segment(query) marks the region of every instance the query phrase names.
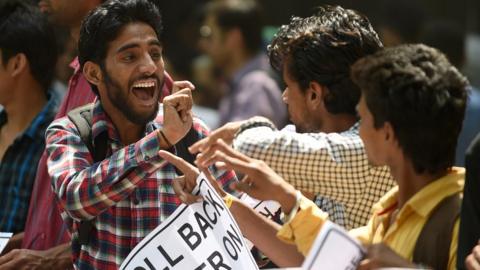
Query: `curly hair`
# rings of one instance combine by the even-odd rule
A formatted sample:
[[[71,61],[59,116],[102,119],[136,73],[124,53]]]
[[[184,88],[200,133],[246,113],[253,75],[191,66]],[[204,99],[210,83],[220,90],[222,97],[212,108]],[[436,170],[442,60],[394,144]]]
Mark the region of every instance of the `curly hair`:
[[[420,45],[405,45],[386,49],[368,57],[361,59],[352,66],[352,79],[361,88],[368,108],[373,116],[375,128],[380,128],[386,121],[391,124],[404,154],[411,159],[417,173],[436,173],[451,167],[454,162],[457,139],[462,127],[466,104],[468,81],[447,59],[443,54],[436,49]]]
[[[316,14],[306,18],[292,17],[289,24],[281,27],[268,47],[268,52],[271,64],[274,69],[281,72],[286,62],[287,73],[299,84],[300,88],[305,91],[312,80],[328,88],[329,92],[324,101],[329,112],[333,114],[346,113],[356,115],[355,107],[359,100],[360,91],[350,78],[350,66],[361,57],[371,54],[382,48],[382,44],[377,34],[366,17],[356,11],[336,6],[325,5],[318,8]]]

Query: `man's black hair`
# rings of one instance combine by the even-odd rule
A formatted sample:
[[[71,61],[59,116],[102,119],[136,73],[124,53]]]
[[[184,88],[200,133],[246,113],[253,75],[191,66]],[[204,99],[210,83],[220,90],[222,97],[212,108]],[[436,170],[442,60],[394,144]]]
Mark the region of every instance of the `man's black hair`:
[[[160,12],[155,4],[148,0],[111,0],[102,4],[88,14],[82,23],[78,45],[79,55],[79,61],[82,68],[87,61],[91,61],[97,64],[105,71],[105,60],[109,44],[116,38],[125,25],[136,22],[142,22],[151,26],[160,40],[163,29]],[[95,85],[91,85],[95,93],[99,93]]]
[[[286,62],[287,72],[299,85],[304,92],[312,81],[328,88],[329,92],[324,101],[328,111],[333,114],[347,113],[352,115],[356,115],[355,107],[360,97],[360,90],[351,80],[349,74],[351,65],[360,58],[373,53],[382,48],[382,44],[367,18],[356,11],[336,6],[327,5],[318,8],[317,14],[306,18],[293,17],[288,25],[283,25],[275,36],[268,49],[270,62],[274,69],[281,72]]]
[[[32,75],[40,84],[45,91],[48,90],[54,77],[55,67],[58,55],[56,41],[53,28],[49,23],[47,18],[35,7],[22,0],[2,0],[0,4],[0,47],[2,54],[2,61],[4,65],[14,56],[21,53],[26,55]]]
[[[406,156],[411,159],[417,173],[429,173],[433,174],[441,172],[454,164],[457,139],[462,127],[466,104],[468,81],[447,59],[439,50],[423,45],[403,45],[398,47],[388,48],[358,61],[352,68],[352,77],[362,90],[367,106],[373,117],[376,129],[383,126],[385,122],[389,122],[393,128],[399,144]]]

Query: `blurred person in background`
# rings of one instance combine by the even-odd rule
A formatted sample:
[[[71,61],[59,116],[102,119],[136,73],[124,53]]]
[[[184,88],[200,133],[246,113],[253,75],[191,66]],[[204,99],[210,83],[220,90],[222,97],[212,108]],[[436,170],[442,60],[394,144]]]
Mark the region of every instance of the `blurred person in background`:
[[[225,1],[212,1],[205,8],[204,23],[200,30],[201,39],[200,43],[203,49],[212,60],[215,67],[221,73],[224,80],[224,93],[219,105],[220,125],[233,121],[244,120],[254,116],[264,116],[274,122],[277,126],[282,127],[286,124],[287,118],[286,108],[282,101],[282,93],[279,86],[273,77],[267,56],[262,51],[262,38],[263,16],[259,3],[254,0],[227,0]]]
[[[427,18],[427,12],[421,1],[413,0],[404,0],[400,1],[394,0],[386,0],[380,3],[381,9],[380,21],[377,27],[379,35],[385,47],[398,45],[406,43],[414,43],[418,41],[419,35],[422,27]]]
[[[11,232],[16,234],[3,253],[19,246],[22,234],[26,222],[30,200],[36,174],[36,166],[45,148],[44,134],[47,127],[54,118],[59,102],[59,97],[51,89],[57,57],[56,41],[53,28],[37,7],[20,0],[5,0],[0,3],[0,104],[4,107],[0,112],[0,197],[4,201],[0,211],[0,232]],[[33,265],[10,263],[6,256],[0,257],[0,268],[22,266],[30,267]]]

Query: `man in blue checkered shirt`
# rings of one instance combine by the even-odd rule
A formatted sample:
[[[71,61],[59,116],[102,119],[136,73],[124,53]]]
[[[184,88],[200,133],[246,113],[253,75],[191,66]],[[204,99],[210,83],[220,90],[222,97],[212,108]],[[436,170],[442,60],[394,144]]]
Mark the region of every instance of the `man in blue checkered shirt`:
[[[1,106],[0,115],[0,194],[3,203],[0,209],[0,231],[18,233],[23,231],[28,211],[31,192],[36,173],[37,165],[45,146],[44,136],[45,130],[53,119],[58,106],[58,98],[49,88],[53,78],[57,55],[55,39],[52,28],[47,21],[37,9],[19,0],[0,2],[0,102]]]

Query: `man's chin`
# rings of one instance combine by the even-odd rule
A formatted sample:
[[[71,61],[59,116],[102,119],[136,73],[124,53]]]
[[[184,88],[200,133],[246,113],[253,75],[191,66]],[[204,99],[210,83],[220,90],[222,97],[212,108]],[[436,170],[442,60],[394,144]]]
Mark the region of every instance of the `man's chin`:
[[[155,109],[150,112],[138,113],[132,113],[124,112],[127,119],[131,122],[137,125],[143,126],[152,121],[155,119],[158,113],[159,105],[158,107],[158,103],[155,107]]]

